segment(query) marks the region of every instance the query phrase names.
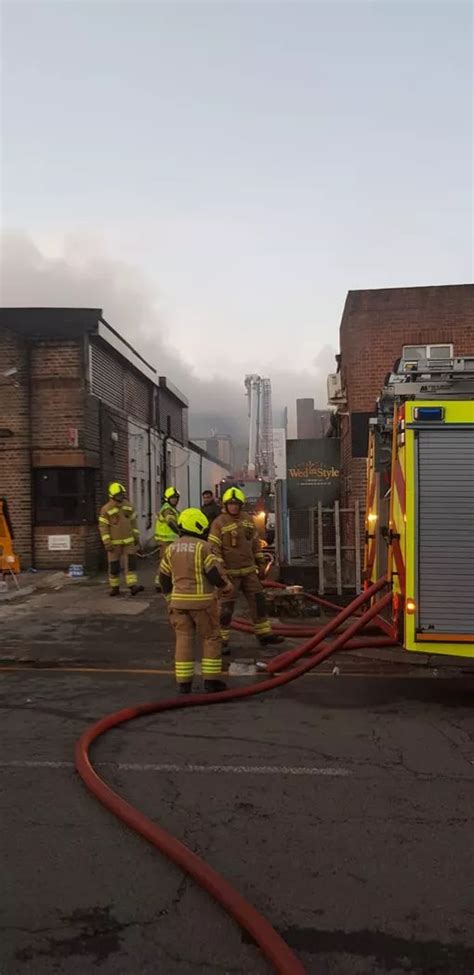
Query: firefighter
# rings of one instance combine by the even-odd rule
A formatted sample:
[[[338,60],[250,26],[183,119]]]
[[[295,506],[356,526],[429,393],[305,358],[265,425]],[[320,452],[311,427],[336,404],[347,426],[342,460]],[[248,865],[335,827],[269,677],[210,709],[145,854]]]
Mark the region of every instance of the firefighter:
[[[157,573],[156,572],[155,583],[157,593],[161,591],[159,580],[160,568],[160,563],[169,544],[177,540],[179,536],[178,522],[179,514],[178,506],[180,495],[178,491],[173,485],[165,490],[162,501],[162,505],[155,523],[154,537],[157,544],[159,553]]]
[[[168,600],[171,622],[176,634],[175,661],[175,674],[180,694],[189,693],[192,689],[194,670],[194,637],[196,633],[202,645],[202,657],[201,668],[206,692],[213,693],[226,689],[226,684],[221,680],[222,664],[222,649],[216,588],[230,596],[233,588],[206,540],[209,524],[208,520],[198,508],[188,508],[181,513],[178,520],[179,540],[168,546],[160,565],[159,579],[162,590]]]
[[[247,600],[257,640],[264,646],[283,642],[283,638],[272,634],[270,623],[267,616],[264,592],[260,579],[264,577],[266,561],[262,551],[258,533],[251,515],[244,511],[245,495],[238,487],[231,487],[223,495],[224,512],[212,523],[209,534],[209,541],[214,554],[221,559],[226,572],[233,584],[234,593],[222,593],[220,608],[221,635],[224,647],[227,647],[230,633],[230,625],[234,611],[236,594],[241,590]]]
[[[138,585],[137,566],[137,550],[140,543],[136,512],[126,497],[126,488],[118,482],[114,482],[109,485],[108,494],[109,500],[101,509],[99,517],[99,529],[102,541],[107,552],[108,564],[108,575],[111,597],[120,596],[120,573],[122,560],[125,576],[125,581],[133,596],[142,591],[144,586]]]

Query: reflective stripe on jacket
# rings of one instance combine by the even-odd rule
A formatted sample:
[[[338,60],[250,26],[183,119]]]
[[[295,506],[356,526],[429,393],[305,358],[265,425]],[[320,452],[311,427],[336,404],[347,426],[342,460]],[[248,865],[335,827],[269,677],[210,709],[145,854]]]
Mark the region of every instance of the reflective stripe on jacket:
[[[169,582],[166,586],[166,577],[171,580],[171,593],[169,600],[171,607],[178,609],[204,609],[211,605],[216,598],[214,585],[225,584],[222,571],[219,566],[219,561],[212,552],[208,543],[189,536],[185,536],[169,546],[160,564],[160,574],[163,578],[163,591],[169,590]]]
[[[111,499],[101,509],[98,521],[102,541],[106,548],[114,544],[127,545],[139,543],[139,532],[136,511],[126,498],[120,505],[115,499]]]
[[[179,537],[177,529],[177,523],[180,512],[166,501],[161,508],[156,520],[154,533],[155,541],[159,543],[168,543],[176,541]]]

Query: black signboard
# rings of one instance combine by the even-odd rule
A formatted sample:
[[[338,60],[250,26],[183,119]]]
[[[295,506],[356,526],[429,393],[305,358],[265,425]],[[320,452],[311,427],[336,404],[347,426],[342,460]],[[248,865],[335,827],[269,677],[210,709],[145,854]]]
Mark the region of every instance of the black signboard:
[[[330,504],[339,499],[341,476],[340,441],[336,438],[323,438],[319,439],[300,439],[287,441],[287,491],[288,505],[289,509],[315,507],[320,500],[324,504]]]

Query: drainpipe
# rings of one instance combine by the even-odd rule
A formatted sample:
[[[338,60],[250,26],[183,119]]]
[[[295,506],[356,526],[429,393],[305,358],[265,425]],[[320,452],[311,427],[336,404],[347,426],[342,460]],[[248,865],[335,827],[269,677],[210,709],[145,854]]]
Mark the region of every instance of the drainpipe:
[[[168,479],[168,459],[167,452],[168,442],[171,436],[171,416],[167,414],[167,431],[163,443],[163,492],[166,488]]]
[[[31,515],[30,523],[31,535],[31,565],[35,569],[36,556],[35,533],[35,483],[33,463],[33,422],[32,399],[31,355],[31,345],[29,342],[26,347],[27,388],[29,425],[28,431],[29,437],[29,457],[30,479],[30,493]]]
[[[151,434],[151,427],[148,425],[148,449],[147,453],[148,459],[148,511],[146,528],[149,530],[152,524],[152,467]]]

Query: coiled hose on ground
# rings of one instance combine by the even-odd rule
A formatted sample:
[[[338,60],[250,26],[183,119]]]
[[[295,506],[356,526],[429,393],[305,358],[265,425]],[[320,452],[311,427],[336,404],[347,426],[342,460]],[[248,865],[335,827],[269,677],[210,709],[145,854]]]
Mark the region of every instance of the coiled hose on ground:
[[[154,823],[119,795],[98,775],[91,762],[90,751],[92,744],[109,730],[141,716],[185,708],[216,705],[242,699],[264,693],[290,683],[311,670],[332,654],[343,647],[384,609],[392,601],[390,592],[384,595],[358,615],[346,629],[324,646],[320,643],[351,615],[350,609],[358,610],[367,603],[387,585],[386,579],[381,579],[355,600],[332,621],[330,631],[327,625],[296,649],[280,656],[266,666],[270,670],[281,669],[293,662],[297,665],[290,670],[238,689],[228,690],[212,695],[198,694],[128,707],[105,717],[86,730],[76,744],[75,755],[76,768],[86,786],[104,806],[123,822],[149,842],[201,885],[253,939],[278,975],[306,975],[303,965],[269,922],[236,890],[208,864],[160,826]],[[309,652],[311,657],[297,664],[298,659]]]

